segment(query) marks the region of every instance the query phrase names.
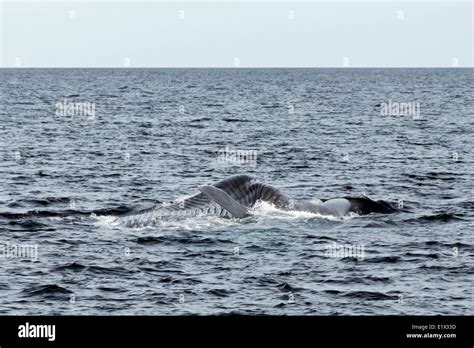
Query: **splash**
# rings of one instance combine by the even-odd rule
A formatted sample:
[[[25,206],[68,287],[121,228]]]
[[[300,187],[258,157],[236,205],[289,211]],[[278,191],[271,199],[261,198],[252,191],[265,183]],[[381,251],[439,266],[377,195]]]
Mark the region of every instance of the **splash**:
[[[358,214],[352,214],[342,217],[343,218],[338,217],[323,215],[315,213],[302,211],[290,210],[282,210],[275,207],[274,205],[267,202],[258,202],[251,211],[252,215],[262,218],[267,219],[267,218],[285,220],[298,220],[321,219],[333,221],[339,221],[351,219],[355,216]],[[320,203],[320,201],[314,201],[314,203]]]
[[[211,228],[228,227],[236,225],[239,223],[237,219],[225,219],[217,215],[177,215],[165,215],[161,214],[138,216],[131,216],[131,220],[125,220],[121,217],[106,215],[101,216],[93,214],[92,213],[90,217],[94,220],[96,226],[106,228],[120,229],[129,228],[137,229],[138,230],[152,228],[162,229],[191,230],[207,230]]]

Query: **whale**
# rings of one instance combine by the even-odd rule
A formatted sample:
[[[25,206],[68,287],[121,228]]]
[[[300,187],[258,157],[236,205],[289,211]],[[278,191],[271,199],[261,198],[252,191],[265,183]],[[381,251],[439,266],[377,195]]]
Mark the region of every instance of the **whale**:
[[[364,196],[353,197],[347,196],[328,199],[322,199],[318,202],[307,200],[299,200],[290,198],[275,187],[259,181],[254,177],[247,175],[235,175],[211,185],[203,185],[198,187],[200,192],[188,198],[167,204],[160,203],[150,208],[120,217],[120,223],[128,227],[136,227],[154,225],[160,221],[174,217],[186,217],[210,215],[216,215],[223,218],[233,218],[240,219],[252,215],[252,209],[259,202],[266,202],[281,210],[306,212],[339,218],[350,214],[365,215],[373,213],[386,214],[398,211],[388,203],[382,200],[376,201]]]

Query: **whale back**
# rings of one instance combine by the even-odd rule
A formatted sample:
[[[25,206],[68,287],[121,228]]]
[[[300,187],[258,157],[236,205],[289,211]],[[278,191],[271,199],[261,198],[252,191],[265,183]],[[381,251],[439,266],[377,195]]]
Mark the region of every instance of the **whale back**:
[[[350,204],[350,212],[356,213],[360,215],[364,215],[372,213],[381,213],[385,214],[392,213],[398,211],[388,203],[383,201],[374,201],[367,197],[343,197],[348,200],[349,200]]]

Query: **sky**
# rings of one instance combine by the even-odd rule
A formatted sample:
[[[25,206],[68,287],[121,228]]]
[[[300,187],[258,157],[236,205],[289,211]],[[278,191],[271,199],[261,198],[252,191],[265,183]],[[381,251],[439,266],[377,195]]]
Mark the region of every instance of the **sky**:
[[[303,1],[186,1],[114,1],[110,0],[90,1],[10,1],[0,0],[0,67],[473,67],[473,6],[471,1],[423,1],[419,2],[399,1]]]

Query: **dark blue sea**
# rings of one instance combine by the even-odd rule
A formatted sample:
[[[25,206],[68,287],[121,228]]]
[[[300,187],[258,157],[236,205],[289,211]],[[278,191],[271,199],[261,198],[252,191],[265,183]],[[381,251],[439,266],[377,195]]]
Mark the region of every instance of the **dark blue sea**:
[[[0,69],[0,314],[98,315],[142,314],[147,315],[271,314],[278,315],[399,315],[474,314],[474,248],[473,69],[232,69]],[[198,193],[198,186],[213,183],[236,174],[247,174],[276,187],[291,198],[312,199],[365,195],[373,199],[381,199],[399,208],[397,213],[330,218],[302,212],[283,211],[262,203],[250,218],[238,220],[209,215],[177,218],[130,228],[117,223],[118,217]],[[219,151],[256,151],[256,161],[219,161]],[[358,255],[328,253],[329,248],[359,251]]]

